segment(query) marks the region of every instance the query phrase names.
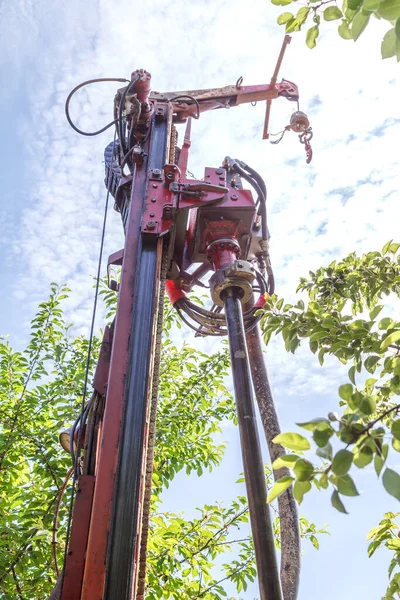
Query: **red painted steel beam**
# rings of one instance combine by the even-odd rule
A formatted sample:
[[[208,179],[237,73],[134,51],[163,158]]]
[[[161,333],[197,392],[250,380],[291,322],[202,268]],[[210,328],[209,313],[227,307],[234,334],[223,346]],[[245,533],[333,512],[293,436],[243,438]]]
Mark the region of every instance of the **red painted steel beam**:
[[[94,489],[95,477],[91,475],[81,475],[78,480],[77,491],[74,510],[74,514],[69,547],[66,563],[63,589],[62,594],[62,600],[79,600],[81,593],[83,575],[84,571],[86,550],[87,546],[90,518]]]
[[[131,207],[128,219],[125,246],[113,343],[106,403],[103,421],[102,433],[91,520],[81,600],[102,600],[106,561],[107,543],[112,513],[112,504],[118,457],[118,449],[121,423],[123,412],[128,355],[129,340],[131,325],[136,263],[137,261],[143,200],[141,191],[145,185],[147,174],[145,168],[138,168],[132,190]]]

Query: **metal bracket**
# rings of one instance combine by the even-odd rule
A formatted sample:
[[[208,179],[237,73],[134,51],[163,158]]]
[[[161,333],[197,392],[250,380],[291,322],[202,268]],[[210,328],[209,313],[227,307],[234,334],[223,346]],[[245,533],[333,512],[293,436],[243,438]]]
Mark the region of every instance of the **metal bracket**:
[[[107,264],[107,273],[108,287],[113,291],[119,291],[119,286],[116,280],[112,279],[110,281],[110,266],[114,265],[117,266],[121,266],[123,262],[124,250],[123,248],[109,256]]]

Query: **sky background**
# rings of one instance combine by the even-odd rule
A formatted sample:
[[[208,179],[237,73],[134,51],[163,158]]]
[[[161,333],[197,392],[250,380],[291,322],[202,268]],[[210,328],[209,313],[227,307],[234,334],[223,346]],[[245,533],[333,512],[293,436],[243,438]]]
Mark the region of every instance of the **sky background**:
[[[266,83],[270,79],[284,34],[275,21],[282,10],[264,0],[160,1],[142,3],[125,1],[0,0],[2,35],[0,43],[1,93],[1,164],[0,245],[3,288],[0,300],[0,332],[10,334],[12,345],[22,349],[35,307],[47,294],[50,281],[66,282],[72,290],[67,310],[77,332],[88,331],[105,194],[103,152],[110,139],[109,132],[94,138],[80,137],[66,124],[63,105],[69,90],[85,79],[100,77],[127,77],[137,67],[152,72],[154,89],[161,91],[220,86],[234,83],[242,75],[245,84]],[[218,166],[227,154],[244,160],[263,175],[268,185],[269,223],[272,236],[271,249],[278,293],[293,300],[299,276],[348,253],[380,249],[389,238],[399,241],[399,68],[394,60],[380,60],[380,42],[386,27],[374,20],[356,44],[338,38],[335,24],[326,24],[314,52],[306,47],[303,33],[293,35],[280,75],[299,84],[301,109],[308,113],[314,130],[314,162],[306,166],[304,150],[295,134],[287,134],[278,147],[261,140],[265,104],[210,112],[193,124],[193,141],[189,168],[199,178],[205,166]],[[387,556],[384,551],[368,560],[365,536],[387,510],[398,510],[398,503],[381,489],[372,470],[364,469],[355,478],[361,497],[345,499],[350,517],[331,510],[328,493],[311,492],[299,511],[320,526],[328,524],[331,536],[323,536],[319,553],[305,544],[300,600],[379,600],[387,583]],[[287,355],[278,339],[268,347],[267,357],[271,381],[284,429],[293,430],[295,421],[326,415],[335,405],[338,385],[346,380],[345,370],[331,360],[322,369],[306,347],[294,355]],[[230,499],[241,490],[234,483],[242,467],[236,429],[225,428],[222,437],[231,443],[221,470],[202,479],[179,476],[165,496],[165,508],[176,511],[184,507],[189,515],[203,502]],[[115,84],[103,84],[78,94],[70,111],[83,129],[94,130],[111,120]],[[123,246],[121,219],[110,207],[105,256]],[[278,132],[288,123],[293,106],[283,98],[274,102],[271,129]],[[255,585],[244,596],[250,600],[259,596]],[[388,458],[390,466],[399,467],[393,455]]]

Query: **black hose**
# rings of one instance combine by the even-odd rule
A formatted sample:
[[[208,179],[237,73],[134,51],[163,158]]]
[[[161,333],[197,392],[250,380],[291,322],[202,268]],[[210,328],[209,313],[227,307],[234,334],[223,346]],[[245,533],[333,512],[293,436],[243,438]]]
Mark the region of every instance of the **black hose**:
[[[81,88],[90,84],[101,82],[125,82],[130,81],[124,78],[98,78],[85,81],[74,88],[69,94],[66,100],[65,108],[65,112],[67,120],[71,127],[78,133],[85,136],[95,136],[105,131],[112,126],[117,123],[118,119],[115,119],[99,130],[92,132],[85,132],[79,129],[72,121],[70,117],[69,110],[69,105],[73,95]]]
[[[244,330],[239,288],[232,287],[224,291],[225,310],[229,341],[234,386],[238,417],[242,454],[252,533],[256,559],[260,592],[260,600],[282,600],[282,595],[275,551],[275,543],[267,497],[266,481],[257,427],[251,384],[250,369]]]
[[[262,239],[264,241],[268,241],[268,236],[267,215],[266,198],[258,182],[248,173],[235,161],[233,164],[233,169],[254,188],[257,194],[260,206],[259,211],[261,215]]]
[[[250,174],[256,181],[259,185],[262,191],[265,198],[266,200],[267,198],[267,192],[266,185],[263,179],[260,174],[253,169],[248,165],[242,161],[236,159],[236,162]]]

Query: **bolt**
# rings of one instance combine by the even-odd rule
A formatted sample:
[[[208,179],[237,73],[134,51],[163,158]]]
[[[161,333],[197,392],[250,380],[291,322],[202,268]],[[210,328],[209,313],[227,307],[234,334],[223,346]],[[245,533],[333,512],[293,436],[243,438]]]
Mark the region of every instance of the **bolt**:
[[[151,214],[148,216],[153,217],[155,216],[155,213],[149,213]]]
[[[153,183],[152,186],[153,188],[157,188],[159,186],[157,184]]]
[[[152,171],[153,175],[158,176],[162,175],[161,174],[161,170],[157,169],[153,169]]]
[[[219,175],[223,174],[224,170],[220,168],[218,169],[216,169],[215,173]]]
[[[148,221],[146,227],[146,228],[150,230],[154,230],[156,226],[156,223],[153,221]]]
[[[151,198],[151,202],[154,203],[156,202],[156,198]]]
[[[218,178],[222,181],[225,179],[223,175],[222,175]]]
[[[167,177],[168,179],[172,179],[173,178],[173,174],[174,173],[171,172],[167,173]]]
[[[232,200],[236,201],[238,199],[238,195],[237,194],[233,194],[231,197]]]

